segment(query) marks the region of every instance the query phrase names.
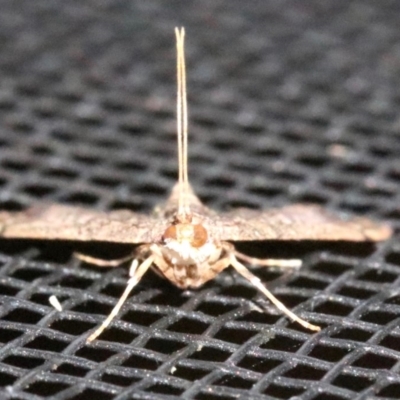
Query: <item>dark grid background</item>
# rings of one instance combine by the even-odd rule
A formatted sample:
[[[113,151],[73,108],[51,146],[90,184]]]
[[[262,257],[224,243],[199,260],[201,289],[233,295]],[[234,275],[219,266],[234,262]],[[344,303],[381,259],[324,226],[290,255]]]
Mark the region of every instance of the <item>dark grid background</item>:
[[[0,200],[3,209],[17,209],[41,200],[80,204],[101,209],[126,208],[147,212],[166,196],[176,177],[175,124],[175,59],[174,26],[186,26],[190,114],[190,173],[193,186],[208,205],[221,209],[239,205],[262,207],[308,201],[334,209],[391,221],[395,227],[399,225],[400,137],[400,4],[396,1],[169,1],[2,1],[0,5]],[[242,248],[257,256],[303,257],[304,267],[293,274],[259,268],[254,270],[282,301],[306,319],[325,327],[314,335],[285,319],[245,281],[228,271],[197,291],[181,291],[151,273],[142,280],[110,329],[91,345],[84,344],[89,332],[105,318],[125,286],[126,268],[100,270],[80,263],[71,256],[74,249],[112,258],[130,251],[126,246],[1,240],[0,245],[0,399],[212,399],[297,399],[327,400],[400,398],[400,246],[395,239],[379,245],[263,243]],[[50,295],[56,294],[65,309],[60,314],[47,303]]]

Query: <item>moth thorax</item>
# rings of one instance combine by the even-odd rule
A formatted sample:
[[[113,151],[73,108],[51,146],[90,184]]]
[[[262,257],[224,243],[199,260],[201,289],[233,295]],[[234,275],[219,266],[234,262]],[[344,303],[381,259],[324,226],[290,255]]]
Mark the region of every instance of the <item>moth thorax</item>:
[[[165,231],[163,237],[164,240],[171,239],[181,243],[184,242],[189,242],[191,246],[195,248],[199,248],[203,246],[207,242],[208,236],[206,229],[200,224],[184,223],[179,223],[169,226]]]

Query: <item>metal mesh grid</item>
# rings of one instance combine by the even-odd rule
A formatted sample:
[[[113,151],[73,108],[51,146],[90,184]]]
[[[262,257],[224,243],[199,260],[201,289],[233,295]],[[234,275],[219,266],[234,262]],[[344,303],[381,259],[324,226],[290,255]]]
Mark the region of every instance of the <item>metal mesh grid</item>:
[[[148,2],[142,1],[1,1],[0,26],[0,207],[13,210],[43,200],[80,204],[106,209],[125,207],[145,212],[164,199],[176,178],[174,102],[175,82],[174,26],[186,26],[189,71],[190,135],[190,172],[193,185],[209,206],[221,209],[239,205],[265,207],[297,202],[315,202],[336,209],[392,221],[398,227],[400,166],[397,158],[400,148],[398,109],[400,96],[399,7],[395,1],[251,1]],[[91,345],[84,344],[89,330],[104,320],[126,284],[126,269],[100,270],[77,262],[72,256],[74,249],[112,258],[126,253],[130,247],[89,244],[4,241],[0,242],[0,397],[6,399],[212,399],[302,399],[323,400],[400,398],[400,248],[395,239],[379,245],[261,243],[243,245],[246,252],[259,256],[303,257],[305,267],[291,274],[272,269],[254,270],[282,301],[305,318],[324,327],[321,333],[311,334],[285,319],[247,283],[227,272],[197,291],[181,291],[150,273],[143,279],[111,327]],[[47,302],[52,293],[63,303],[63,312],[56,312]]]

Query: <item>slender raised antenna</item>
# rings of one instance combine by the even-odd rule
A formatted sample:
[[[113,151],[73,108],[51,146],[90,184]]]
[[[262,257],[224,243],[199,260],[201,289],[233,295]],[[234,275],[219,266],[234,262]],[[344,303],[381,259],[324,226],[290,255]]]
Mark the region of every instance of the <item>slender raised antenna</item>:
[[[191,213],[188,204],[189,192],[188,169],[188,123],[187,100],[186,77],[186,72],[184,48],[184,40],[185,32],[184,28],[175,28],[177,53],[177,126],[178,148],[179,180],[179,186],[178,215],[184,218]]]

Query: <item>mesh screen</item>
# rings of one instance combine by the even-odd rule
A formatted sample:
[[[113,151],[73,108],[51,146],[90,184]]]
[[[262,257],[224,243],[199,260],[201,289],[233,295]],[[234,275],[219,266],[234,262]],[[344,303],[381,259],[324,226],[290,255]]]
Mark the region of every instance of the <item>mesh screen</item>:
[[[134,2],[122,0],[96,1],[2,0],[0,20],[0,208],[15,210],[39,201],[53,201],[105,209],[127,208],[147,213],[166,196],[176,178],[175,109],[175,26],[186,26],[190,114],[190,177],[197,194],[210,206],[222,210],[237,206],[260,208],[300,202],[318,203],[333,209],[390,221],[397,228],[399,219],[400,143],[398,110],[400,103],[400,7],[397,1],[260,1]],[[0,398],[13,400],[32,399],[106,400],[113,399],[294,399],[327,400],[400,398],[400,246],[395,239],[378,245],[265,243],[243,244],[239,249],[258,257],[302,257],[305,267],[292,273],[273,269],[254,268],[255,272],[282,301],[302,317],[325,328],[315,335],[288,321],[247,283],[228,270],[199,290],[182,291],[149,272],[134,291],[111,327],[93,344],[84,343],[88,333],[104,319],[120,296],[127,279],[127,268],[97,269],[74,260],[74,250],[112,259],[130,252],[130,246],[0,240]],[[64,310],[59,312],[49,305],[48,298],[55,293]]]

